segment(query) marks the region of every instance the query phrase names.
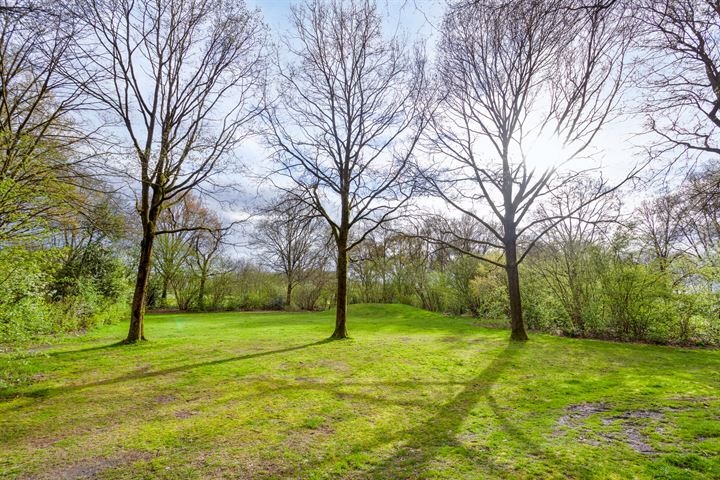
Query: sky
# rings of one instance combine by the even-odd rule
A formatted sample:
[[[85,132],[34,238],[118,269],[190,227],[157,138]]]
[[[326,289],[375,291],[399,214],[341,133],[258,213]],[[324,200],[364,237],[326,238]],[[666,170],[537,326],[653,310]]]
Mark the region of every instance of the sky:
[[[378,0],[377,4],[386,15],[389,25],[397,25],[399,19],[403,29],[409,34],[430,37],[435,30],[442,15],[443,7],[443,2],[431,0]],[[290,11],[290,6],[296,2],[289,0],[246,0],[246,4],[250,7],[258,8],[262,13],[265,21],[275,34],[288,29],[288,19]]]
[[[608,124],[600,133],[591,147],[592,159],[584,157],[564,166],[576,170],[595,168],[602,171],[603,176],[611,181],[622,179],[641,158],[637,135],[643,128],[638,118]],[[428,56],[432,59],[438,29],[444,10],[444,2],[429,0],[378,0],[378,5],[385,14],[387,31],[393,31],[397,28],[410,40],[425,39]],[[248,7],[259,9],[270,30],[271,39],[290,32],[289,18],[291,5],[296,2],[289,0],[246,0]],[[255,182],[246,178],[242,179],[243,191],[236,205],[223,211],[223,216],[231,221],[245,217],[250,206],[269,201],[274,194],[270,185]],[[541,170],[556,165],[564,152],[563,145],[549,136],[539,138],[524,147],[529,151],[532,162]],[[240,153],[242,160],[259,174],[268,170],[271,164],[267,150],[259,138],[247,143]],[[631,209],[640,202],[644,196],[634,195],[629,200]]]
[[[443,2],[430,0],[378,0],[377,4],[386,17],[386,29],[400,28],[403,34],[411,40],[426,38],[428,49],[432,48],[433,36],[443,12]],[[258,9],[270,30],[271,38],[276,39],[281,35],[292,32],[289,20],[291,6],[297,2],[289,0],[245,0],[248,7]],[[268,200],[272,195],[272,189],[269,185],[245,180],[238,203],[233,210],[225,210],[224,214],[228,220],[237,220],[246,216],[243,205],[250,203],[257,204]],[[259,137],[248,141],[239,153],[243,162],[251,168],[255,167],[255,173],[260,176],[267,171],[268,161],[268,152]]]

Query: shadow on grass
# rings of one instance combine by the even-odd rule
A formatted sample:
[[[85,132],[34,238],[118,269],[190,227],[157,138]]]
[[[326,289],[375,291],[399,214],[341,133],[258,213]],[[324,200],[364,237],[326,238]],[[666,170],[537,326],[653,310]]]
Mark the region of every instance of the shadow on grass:
[[[79,354],[89,352],[104,350],[120,347],[132,347],[141,345],[147,341],[143,340],[134,342],[129,342],[126,340],[122,340],[110,344],[106,344],[82,349],[72,350],[67,350],[51,351],[47,352],[47,356],[55,357],[72,354]],[[327,339],[307,345],[309,346],[336,341],[350,340],[350,337],[338,338],[328,337]]]
[[[103,350],[126,346],[127,344],[123,341],[119,341],[111,344],[98,345],[98,346],[75,350],[67,350],[53,351],[47,352],[47,356],[56,357],[69,354],[78,354],[87,352]]]
[[[509,464],[498,464],[494,459],[492,452],[480,451],[464,445],[456,439],[463,422],[471,415],[476,405],[484,398],[494,414],[493,420],[497,422],[503,431],[521,450],[518,454],[524,456],[529,454],[535,458],[543,457],[550,463],[563,466],[563,471],[572,476],[587,474],[587,470],[562,460],[527,434],[508,417],[491,394],[492,388],[503,375],[513,364],[513,360],[527,345],[523,342],[511,342],[488,365],[481,373],[468,381],[460,383],[465,388],[450,401],[436,410],[434,415],[421,425],[408,431],[400,431],[393,439],[403,441],[403,445],[396,450],[392,455],[368,470],[356,471],[358,478],[377,479],[418,478],[423,477],[433,460],[444,455],[448,448],[455,448],[455,453],[476,465],[478,469],[493,477],[504,478],[511,475],[513,466]],[[382,443],[390,441],[386,437]]]
[[[84,384],[52,387],[37,389],[21,394],[1,396],[0,400],[12,398],[27,397],[33,398],[46,397],[56,394],[60,394],[87,388],[110,385],[123,382],[157,377],[191,370],[197,368],[251,359],[294,351],[333,342],[335,340],[326,339],[316,342],[275,350],[242,355],[220,359],[181,365],[175,367],[159,370],[140,370],[116,377],[104,380]],[[95,349],[109,348],[119,344],[114,344],[96,348],[81,350],[84,351]]]
[[[401,447],[394,454],[377,465],[369,471],[363,472],[362,478],[415,478],[421,476],[427,466],[441,450],[451,446],[461,446],[455,439],[458,430],[480,399],[488,396],[489,392],[520,350],[525,346],[521,343],[510,342],[480,374],[464,383],[464,389],[450,401],[439,408],[429,420],[413,430],[399,433],[398,438],[407,439]]]

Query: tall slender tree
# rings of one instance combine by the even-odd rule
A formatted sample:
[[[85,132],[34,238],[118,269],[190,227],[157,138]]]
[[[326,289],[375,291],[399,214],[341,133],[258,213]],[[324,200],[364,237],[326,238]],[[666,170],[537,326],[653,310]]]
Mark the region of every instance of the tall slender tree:
[[[206,225],[207,229],[200,230],[194,235],[192,244],[193,252],[192,259],[193,261],[192,268],[198,279],[197,304],[197,308],[202,311],[206,308],[205,300],[207,283],[213,272],[214,264],[221,253],[230,232],[230,228],[222,228],[221,222],[217,215],[212,213],[207,216]]]
[[[434,164],[420,167],[419,173],[431,191],[491,235],[465,239],[477,247],[489,247],[493,255],[479,254],[477,248],[462,251],[505,269],[507,278],[513,340],[527,340],[521,305],[519,265],[538,240],[573,212],[548,217],[535,215],[537,206],[548,195],[576,177],[579,173],[561,174],[558,167],[586,152],[601,128],[616,111],[620,90],[626,79],[626,59],[631,22],[621,2],[552,0],[500,0],[496,1],[451,3],[444,20],[439,47],[438,89],[439,93],[437,112],[428,131],[427,145],[433,156]],[[533,167],[536,145],[549,141],[563,144],[564,148],[549,168],[537,170]],[[580,208],[619,187],[600,181]],[[456,237],[450,245],[457,250],[463,239]],[[499,260],[495,254],[499,249],[504,255]]]
[[[687,219],[686,205],[683,204],[681,195],[667,194],[643,202],[636,211],[638,220],[637,231],[639,238],[647,252],[656,263],[661,272],[666,271],[676,259],[684,253],[680,241],[683,236],[683,227]]]
[[[101,109],[110,123],[106,131],[117,142],[114,146],[120,157],[106,165],[107,170],[126,179],[136,195],[136,205],[142,229],[130,323],[127,342],[135,342],[144,338],[144,317],[145,299],[155,237],[172,231],[157,228],[160,213],[192,191],[207,190],[213,185],[212,179],[228,165],[234,150],[245,137],[250,123],[262,110],[261,90],[264,78],[263,46],[265,40],[264,27],[255,11],[249,11],[241,1],[201,0],[79,0],[67,5],[67,16],[83,22],[86,35],[78,37],[75,46],[75,59],[68,73],[81,83],[83,92]]]
[[[274,149],[278,168],[274,171],[278,187],[308,206],[329,225],[336,244],[337,302],[336,323],[332,338],[346,338],[348,255],[366,236],[397,215],[410,199],[413,184],[406,174],[426,118],[421,100],[424,88],[424,61],[420,50],[409,51],[403,38],[384,34],[382,14],[371,0],[312,0],[292,8],[291,21],[295,34],[283,44],[290,62],[279,64],[280,89],[278,101],[268,116],[269,141]]]

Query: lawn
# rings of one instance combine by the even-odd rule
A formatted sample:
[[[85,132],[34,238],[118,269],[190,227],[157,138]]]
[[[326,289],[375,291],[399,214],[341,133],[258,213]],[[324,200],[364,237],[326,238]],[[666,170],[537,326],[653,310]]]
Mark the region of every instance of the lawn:
[[[146,333],[151,340],[135,346],[114,345],[125,334],[126,324],[110,326],[22,354],[0,354],[0,478],[350,478],[435,478],[458,479],[503,478],[720,478],[720,352],[570,339],[534,334],[527,344],[509,344],[508,331],[480,328],[469,318],[451,318],[402,306],[361,305],[350,308],[350,340],[325,342],[333,327],[333,313],[234,313],[152,315],[147,318]]]

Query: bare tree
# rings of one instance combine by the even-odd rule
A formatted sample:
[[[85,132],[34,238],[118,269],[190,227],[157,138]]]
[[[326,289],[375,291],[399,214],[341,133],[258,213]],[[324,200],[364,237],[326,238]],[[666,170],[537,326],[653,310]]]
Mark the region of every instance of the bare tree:
[[[214,263],[222,252],[227,238],[230,232],[230,228],[223,228],[218,216],[212,212],[208,212],[206,225],[206,229],[198,230],[193,237],[192,245],[193,249],[193,270],[198,279],[197,306],[198,310],[204,310],[206,305],[205,300],[207,283],[210,276],[213,272]]]
[[[600,129],[616,112],[620,90],[626,79],[625,59],[628,47],[628,20],[621,3],[600,1],[574,2],[563,0],[522,1],[516,0],[452,4],[444,20],[439,48],[438,84],[440,99],[427,143],[435,158],[435,164],[419,170],[432,193],[492,234],[488,237],[466,239],[477,247],[486,246],[492,255],[478,254],[471,249],[464,252],[506,270],[511,317],[512,340],[527,340],[522,314],[518,266],[542,237],[574,212],[541,218],[533,215],[542,200],[581,173],[560,174],[558,167],[585,153]],[[552,158],[554,167],[539,171],[532,167],[534,152],[530,151],[533,140],[542,142],[550,138],[566,146],[562,158]],[[601,180],[585,201],[575,208],[580,208],[618,188],[622,181],[613,185]],[[459,250],[458,238],[450,245]],[[500,259],[495,254],[498,250],[504,254]]]
[[[685,206],[679,195],[666,194],[654,199],[643,202],[637,211],[639,220],[637,230],[644,245],[650,250],[652,257],[657,263],[660,272],[666,271],[677,257],[683,254],[682,242],[685,219]]]
[[[364,303],[373,303],[378,302],[387,303],[392,302],[393,296],[391,286],[393,271],[393,265],[396,261],[396,247],[399,240],[399,235],[389,228],[381,228],[366,237],[364,242],[360,244],[352,255],[350,273],[352,278],[359,283],[361,290],[361,298]]]
[[[623,220],[621,213],[621,201],[617,191],[609,192],[598,199],[593,194],[601,187],[602,179],[596,179],[586,175],[581,175],[563,183],[559,188],[553,190],[548,196],[547,200],[538,206],[538,210],[535,215],[538,219],[556,218],[561,219],[552,230],[548,231],[542,241],[555,242],[566,244],[582,245],[597,244],[610,240],[612,228],[622,224]]]
[[[154,241],[157,236],[175,231],[158,229],[157,222],[162,211],[177,202],[190,192],[209,188],[247,132],[248,125],[260,112],[259,88],[264,77],[262,50],[265,31],[256,11],[248,11],[243,3],[214,0],[79,0],[68,6],[67,16],[79,16],[87,34],[76,41],[77,56],[70,73],[82,82],[83,92],[117,122],[105,131],[117,139],[116,149],[122,151],[113,173],[123,175],[132,186],[142,227],[142,233],[130,325],[127,341],[134,342],[144,338],[144,306]]]
[[[327,241],[327,233],[321,220],[313,216],[307,206],[285,196],[265,212],[265,218],[258,222],[251,242],[263,252],[263,263],[272,270],[284,275],[286,283],[286,295],[285,304],[288,309],[291,305],[293,289],[309,275],[325,264],[325,252],[328,248]]]
[[[63,256],[68,263],[93,247],[113,245],[127,238],[129,231],[128,221],[132,213],[126,207],[120,196],[110,194],[106,191],[98,191],[83,190],[73,193],[76,197],[82,195],[76,202],[82,204],[84,208],[71,212],[67,212],[51,221],[49,227],[53,234],[48,238],[44,240],[48,245],[65,250]]]
[[[666,156],[672,161],[685,157],[693,161],[710,158],[716,161],[720,152],[720,144],[718,136],[720,132],[720,2],[713,0],[643,0],[637,9],[637,15],[643,27],[639,42],[646,57],[643,68],[638,76],[638,84],[647,94],[644,107],[648,128],[660,141],[651,148],[651,158]],[[716,192],[720,191],[720,180],[710,185]]]
[[[184,196],[182,200],[163,210],[158,218],[157,225],[159,229],[170,232],[157,238],[153,251],[153,271],[160,277],[162,286],[161,295],[161,304],[166,305],[168,288],[187,262],[192,252],[192,239],[206,223],[203,216],[206,211],[194,195],[189,194]]]
[[[405,175],[425,120],[420,97],[424,90],[423,61],[419,51],[408,52],[400,38],[383,34],[381,14],[371,0],[313,0],[292,9],[291,22],[295,30],[294,37],[286,39],[285,48],[293,62],[279,68],[281,93],[277,106],[269,116],[270,140],[279,166],[276,172],[278,186],[308,206],[329,225],[337,248],[337,304],[336,323],[332,338],[346,338],[348,254],[379,226],[395,217],[410,198],[413,184]]]
[[[682,247],[684,251],[699,260],[701,264],[717,267],[719,258],[717,254],[720,250],[720,198],[717,194],[714,185],[717,180],[716,176],[700,171],[690,176],[687,183],[680,191],[683,207],[682,221],[681,225],[682,233]],[[711,173],[718,171],[713,169]]]

